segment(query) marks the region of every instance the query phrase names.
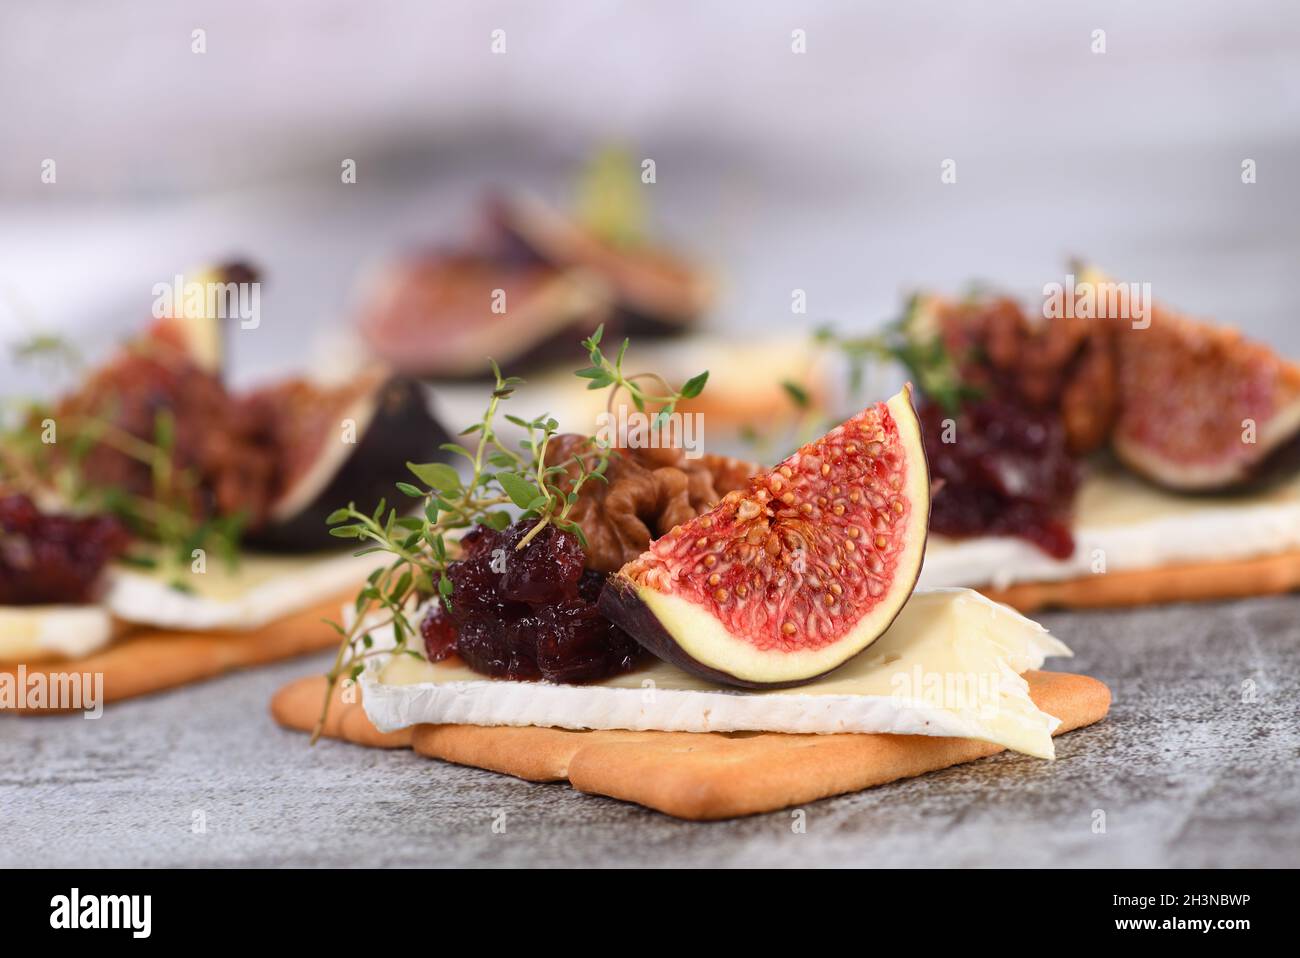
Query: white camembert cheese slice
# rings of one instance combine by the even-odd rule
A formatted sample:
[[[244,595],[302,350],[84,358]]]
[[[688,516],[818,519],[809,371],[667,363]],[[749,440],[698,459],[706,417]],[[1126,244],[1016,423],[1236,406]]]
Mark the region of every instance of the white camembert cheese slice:
[[[982,740],[1045,759],[1055,757],[1051,734],[1060,722],[1036,708],[1021,673],[1040,667],[1047,656],[1072,654],[1040,625],[968,589],[946,589],[915,593],[891,628],[871,646],[837,670],[809,684],[791,689],[758,692],[732,689],[701,680],[659,660],[626,674],[586,686],[488,679],[458,664],[433,663],[406,654],[378,663],[361,678],[364,708],[378,729],[389,731],[419,723],[714,732],[754,730],[793,733],[875,732],[960,737]]]

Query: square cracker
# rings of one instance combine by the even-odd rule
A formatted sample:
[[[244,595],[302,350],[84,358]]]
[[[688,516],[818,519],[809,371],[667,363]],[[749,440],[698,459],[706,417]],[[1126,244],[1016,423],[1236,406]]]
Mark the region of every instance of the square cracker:
[[[135,628],[95,653],[79,659],[43,660],[25,665],[26,674],[104,673],[104,702],[125,699],[207,679],[235,669],[261,665],[336,646],[340,637],[323,619],[337,619],[342,608],[353,596],[339,596],[255,630],[187,631]],[[57,709],[29,709],[25,710],[0,710],[32,715],[57,714]],[[18,663],[0,663],[0,673],[17,674]]]
[[[595,730],[579,731],[553,728],[425,725],[382,734],[368,721],[355,689],[333,703],[324,734],[360,744],[383,747],[412,747],[421,755],[508,774],[532,781],[568,781],[575,789],[638,803],[680,818],[702,820],[726,818],[774,810],[933,771],[1004,751],[1000,746],[968,739],[886,734],[802,735],[758,732],[706,733]],[[1109,710],[1110,692],[1102,682],[1083,675],[1040,671],[1026,673],[1031,695],[1041,709],[1062,720],[1057,735],[1101,720]],[[312,676],[287,685],[273,699],[271,710],[278,723],[289,728],[310,731],[319,714],[326,683],[323,677]]]

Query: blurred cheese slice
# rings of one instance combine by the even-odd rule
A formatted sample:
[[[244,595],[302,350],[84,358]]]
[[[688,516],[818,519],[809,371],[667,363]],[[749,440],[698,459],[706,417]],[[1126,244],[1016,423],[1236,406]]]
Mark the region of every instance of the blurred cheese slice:
[[[1111,467],[1095,467],[1082,484],[1074,508],[1075,553],[1066,559],[1054,559],[1022,539],[985,535],[961,540],[930,534],[920,581],[921,587],[992,586],[1002,589],[1018,582],[1059,581],[1112,572],[1122,572],[1188,563],[1242,560],[1300,549],[1300,475],[1248,494],[1180,495],[1160,490],[1132,475]]]
[[[814,406],[827,402],[825,362],[814,350],[808,337],[745,338],[700,335],[656,343],[633,342],[623,366],[629,374],[651,369],[676,386],[707,369],[710,379],[699,397],[678,403],[678,412],[702,414],[707,427],[722,433],[748,428],[765,435],[785,425],[792,425],[802,413],[783,384],[788,382],[808,391]],[[606,409],[608,390],[573,389],[576,381],[568,368],[559,376],[536,380],[555,390],[555,402],[542,408],[564,407],[560,422],[591,423]],[[608,353],[617,352],[618,339],[605,345]],[[631,407],[631,400],[624,394],[621,400]]]
[[[114,616],[130,623],[170,629],[204,630],[225,629],[254,629],[359,587],[380,560],[373,556],[332,555],[282,556],[244,554],[233,571],[214,558],[204,573],[181,572],[184,589],[177,588],[162,574],[120,567],[112,570],[103,603]]]
[[[184,589],[178,589],[163,575],[117,566],[109,570],[104,598],[99,605],[0,606],[0,662],[28,662],[42,659],[83,657],[109,643],[118,628],[136,626],[197,631],[256,629],[359,587],[378,561],[373,557],[244,555],[235,571],[216,563],[207,572],[184,574]]]
[[[679,413],[702,414],[704,451],[753,458],[784,456],[784,445],[797,446],[795,431],[802,413],[783,383],[790,382],[806,390],[815,407],[828,403],[828,384],[834,381],[826,360],[815,353],[808,337],[729,339],[715,335],[699,335],[658,342],[633,341],[623,367],[630,374],[652,370],[677,386],[706,369],[711,374],[701,396],[677,404]],[[588,391],[572,372],[586,363],[576,343],[572,361],[548,371],[529,374],[510,404],[524,410],[545,410],[572,431],[596,433],[599,416],[606,411],[607,389]],[[482,383],[438,383],[428,387],[430,411],[443,423],[473,422],[481,417],[485,391]],[[776,438],[776,449],[764,450],[742,437],[751,432]],[[502,420],[497,430],[512,441],[521,434]],[[606,338],[607,355],[615,355],[621,340]],[[633,402],[624,394],[619,395],[630,411]]]
[[[52,658],[74,658],[84,656],[108,643],[113,634],[113,620],[105,608],[92,605],[0,606],[0,662],[29,662]]]
[[[1060,722],[1035,707],[1021,673],[1040,667],[1047,656],[1072,654],[1037,623],[968,589],[946,589],[915,593],[891,628],[867,650],[830,674],[799,688],[759,692],[731,689],[709,683],[659,661],[625,675],[589,685],[573,686],[485,678],[459,664],[431,663],[412,656],[397,656],[362,676],[364,708],[382,732],[422,723],[709,732],[760,731],[795,733],[899,733],[978,739],[1042,758],[1055,757],[1051,734]]]

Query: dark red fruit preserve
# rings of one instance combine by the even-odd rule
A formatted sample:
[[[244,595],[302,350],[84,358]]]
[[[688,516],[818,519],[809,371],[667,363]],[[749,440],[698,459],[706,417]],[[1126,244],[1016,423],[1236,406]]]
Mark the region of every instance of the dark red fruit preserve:
[[[923,402],[919,411],[932,480],[943,481],[933,499],[930,528],[935,532],[956,538],[1001,534],[1025,539],[1056,559],[1073,555],[1074,543],[1071,528],[1071,506],[1079,484],[1078,464],[1069,452],[1060,415],[1053,410],[1037,410],[1016,402],[986,399],[966,403],[955,417],[934,401]]]
[[[130,541],[129,533],[117,519],[107,516],[80,517],[42,513],[27,495],[0,496],[0,605],[75,604],[91,601],[101,573],[108,562],[124,553]]]
[[[443,603],[439,601],[430,604],[420,624],[420,629],[428,660],[432,662],[440,661],[454,653],[457,640],[456,627]]]
[[[429,661],[440,661],[455,653],[473,670],[487,675],[514,679],[577,683],[596,681],[631,669],[642,655],[639,645],[598,611],[595,604],[604,585],[604,575],[584,569],[585,554],[575,536],[548,525],[521,549],[517,547],[536,522],[526,519],[499,532],[480,526],[470,531],[462,542],[463,559],[449,563],[447,573],[453,587],[450,611],[441,603],[432,603],[420,625]]]

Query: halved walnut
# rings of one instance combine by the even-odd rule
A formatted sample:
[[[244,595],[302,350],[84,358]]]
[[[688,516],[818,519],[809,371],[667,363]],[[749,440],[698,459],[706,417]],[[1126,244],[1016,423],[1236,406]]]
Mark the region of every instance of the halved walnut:
[[[682,448],[666,449],[621,449],[613,452],[605,474],[607,481],[589,480],[583,486],[569,517],[580,525],[587,540],[588,567],[603,572],[613,572],[642,553],[652,541],[682,523],[712,508],[727,492],[745,487],[748,477],[759,470],[757,464],[722,456],[706,455],[693,459],[687,458]],[[589,438],[575,434],[563,434],[553,438],[547,449],[547,465],[566,465],[571,477],[578,475],[574,456],[592,453]]]

